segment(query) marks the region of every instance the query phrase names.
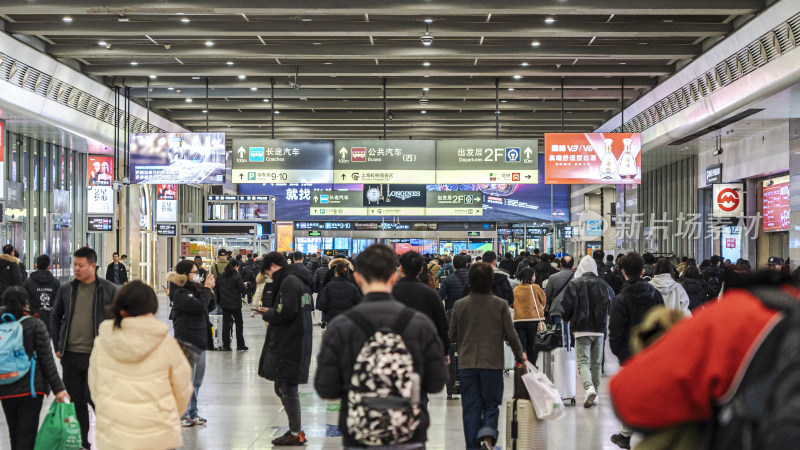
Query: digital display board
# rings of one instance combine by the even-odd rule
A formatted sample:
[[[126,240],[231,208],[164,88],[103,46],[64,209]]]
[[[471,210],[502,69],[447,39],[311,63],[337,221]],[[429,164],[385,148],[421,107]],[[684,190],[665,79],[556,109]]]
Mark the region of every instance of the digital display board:
[[[435,151],[436,142],[432,140],[335,140],[334,145],[333,183],[337,184],[350,183],[415,183],[426,184],[435,182],[435,166],[436,162]]]
[[[706,167],[706,185],[710,185],[722,182],[722,164],[717,164]]]
[[[104,156],[88,155],[87,214],[114,214],[114,192],[112,187],[114,168],[114,157]]]
[[[0,198],[5,198],[5,180],[4,159],[6,142],[6,125],[4,120],[0,120],[0,174],[4,174],[0,178]]]
[[[158,184],[156,187],[156,218],[157,222],[177,222],[177,186],[174,184]]]
[[[763,187],[763,228],[765,232],[774,231],[788,231],[790,227],[790,182],[774,183],[770,185],[766,180]]]
[[[162,236],[177,236],[177,224],[156,224],[157,235]]]
[[[92,232],[104,232],[113,231],[113,217],[92,217],[88,217],[88,222],[87,231]]]
[[[545,180],[546,184],[641,184],[641,135],[637,133],[546,133],[544,158]]]
[[[480,191],[429,191],[427,185],[383,184],[364,184],[361,191],[314,191],[311,195],[311,215],[356,216],[482,216],[482,204],[483,196]]]
[[[226,167],[225,140],[225,133],[144,133],[146,134],[131,134],[130,155],[130,178],[132,184],[162,184],[166,183],[183,184],[224,184]]]
[[[251,138],[233,139],[232,171],[233,183],[333,183],[333,140],[282,140]]]
[[[496,140],[487,140],[446,140],[436,141],[436,184],[445,184],[470,182],[479,183],[507,183],[536,184],[538,180],[538,140],[516,140],[512,139]]]

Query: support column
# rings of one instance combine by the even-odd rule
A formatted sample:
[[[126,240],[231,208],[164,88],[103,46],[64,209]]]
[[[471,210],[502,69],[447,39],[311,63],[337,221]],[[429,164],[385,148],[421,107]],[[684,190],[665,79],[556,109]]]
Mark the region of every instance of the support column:
[[[792,270],[798,267],[798,263],[800,263],[800,119],[789,119],[790,179],[790,209],[789,256]],[[800,104],[795,102],[800,101],[800,94],[792,94],[793,99],[791,104]]]

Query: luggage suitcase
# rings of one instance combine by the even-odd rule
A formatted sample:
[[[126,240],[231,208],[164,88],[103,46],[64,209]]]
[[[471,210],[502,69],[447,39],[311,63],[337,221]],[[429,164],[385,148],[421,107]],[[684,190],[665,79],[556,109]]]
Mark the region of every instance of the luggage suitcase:
[[[460,395],[460,386],[458,376],[458,359],[457,344],[451,343],[449,350],[450,364],[448,368],[449,373],[446,387],[447,391],[447,398],[452,399],[454,395]]]
[[[546,422],[538,419],[534,411],[534,408],[530,400],[522,399],[512,399],[507,402],[506,427],[506,439],[505,448],[509,450],[521,450],[525,449],[538,450],[542,450],[547,448],[547,429]]]
[[[218,349],[222,348],[222,342],[221,338],[222,328],[222,315],[217,315],[211,314],[209,316],[209,320],[212,326],[212,349]]]
[[[562,327],[562,338],[563,346],[550,352],[551,356],[552,381],[565,403],[573,406],[576,404],[577,378],[576,358],[575,349],[570,345],[571,341],[569,338],[569,325],[565,323]]]

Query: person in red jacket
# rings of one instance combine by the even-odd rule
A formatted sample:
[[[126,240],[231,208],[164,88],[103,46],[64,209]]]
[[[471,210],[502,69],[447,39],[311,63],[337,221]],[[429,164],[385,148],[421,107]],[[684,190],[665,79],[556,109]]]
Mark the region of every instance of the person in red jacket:
[[[626,426],[641,430],[659,431],[681,424],[709,422],[713,420],[716,405],[722,404],[734,394],[739,385],[735,382],[743,373],[754,352],[780,317],[778,311],[768,308],[752,293],[742,288],[749,284],[763,284],[768,281],[800,300],[800,289],[787,283],[788,279],[779,279],[766,274],[760,274],[749,280],[727,279],[729,285],[736,283],[740,286],[727,288],[717,302],[709,302],[708,306],[690,319],[679,322],[653,344],[629,360],[611,381],[609,387],[612,403],[619,418]]]

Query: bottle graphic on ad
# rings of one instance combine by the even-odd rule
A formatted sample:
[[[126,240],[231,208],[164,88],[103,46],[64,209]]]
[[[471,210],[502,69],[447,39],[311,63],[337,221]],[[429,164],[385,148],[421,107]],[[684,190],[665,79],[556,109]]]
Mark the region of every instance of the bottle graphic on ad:
[[[612,149],[613,139],[604,139],[605,145],[605,152],[602,158],[600,168],[600,177],[603,179],[611,179],[615,177],[617,173],[617,161],[612,152],[611,147]]]
[[[624,151],[619,160],[619,168],[618,172],[621,179],[635,179],[638,173],[638,170],[635,159],[631,153],[630,149],[632,139],[627,138],[623,139]]]

